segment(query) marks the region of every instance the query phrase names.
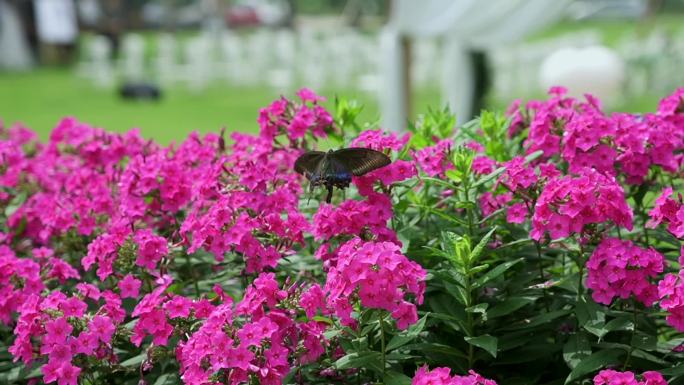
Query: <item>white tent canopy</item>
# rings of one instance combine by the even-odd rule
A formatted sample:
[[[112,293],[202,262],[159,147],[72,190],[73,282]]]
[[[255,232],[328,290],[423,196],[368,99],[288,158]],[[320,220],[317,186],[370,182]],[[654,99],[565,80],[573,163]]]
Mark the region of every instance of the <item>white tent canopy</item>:
[[[467,53],[468,48],[483,49],[518,40],[558,19],[571,0],[420,0],[393,0],[390,19],[381,36],[381,44],[383,85],[380,90],[380,102],[384,127],[394,130],[405,129],[408,111],[405,111],[407,86],[404,71],[406,65],[402,38],[442,37],[444,42],[442,77],[442,97],[456,114],[460,124],[469,118],[468,114],[472,105],[474,82],[472,70]]]

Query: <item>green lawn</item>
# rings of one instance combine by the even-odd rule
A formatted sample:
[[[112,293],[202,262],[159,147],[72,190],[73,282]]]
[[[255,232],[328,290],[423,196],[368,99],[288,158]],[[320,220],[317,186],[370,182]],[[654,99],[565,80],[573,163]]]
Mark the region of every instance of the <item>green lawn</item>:
[[[0,73],[0,118],[7,124],[22,122],[45,138],[61,117],[72,115],[85,122],[114,131],[125,131],[134,127],[140,128],[145,137],[154,138],[164,143],[181,139],[191,131],[196,130],[201,132],[218,131],[224,126],[230,131],[256,132],[258,128],[256,121],[259,108],[266,105],[279,96],[276,92],[266,89],[244,88],[232,88],[224,84],[212,86],[204,92],[195,94],[182,87],[167,89],[161,102],[133,102],[120,99],[114,90],[103,90],[93,87],[88,81],[79,79],[66,69],[41,69],[31,72],[18,74]],[[377,107],[367,95],[356,95],[352,93],[339,93],[344,96],[361,100],[367,104],[365,117],[377,116]]]
[[[194,93],[182,86],[165,89],[163,99],[158,102],[138,102],[122,100],[114,90],[97,89],[88,81],[77,77],[69,69],[45,68],[25,73],[0,73],[0,118],[7,124],[21,122],[39,133],[44,140],[54,126],[63,116],[74,116],[84,122],[113,131],[124,131],[136,127],[141,129],[143,136],[167,143],[173,140],[182,140],[190,131],[217,132],[224,126],[230,131],[257,132],[258,128],[256,121],[259,109],[280,96],[277,92],[267,88],[236,88],[224,83],[214,85],[200,93]],[[335,95],[360,101],[365,106],[361,118],[365,121],[375,121],[380,116],[375,95],[343,90],[318,90],[320,94],[328,97],[327,107],[331,107]],[[416,110],[425,111],[428,105],[439,105],[439,94],[435,91],[416,92]]]

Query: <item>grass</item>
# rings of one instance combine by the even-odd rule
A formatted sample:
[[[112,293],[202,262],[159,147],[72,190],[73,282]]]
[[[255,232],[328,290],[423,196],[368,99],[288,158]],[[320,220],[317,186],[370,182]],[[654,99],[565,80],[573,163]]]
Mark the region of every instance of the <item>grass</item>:
[[[74,116],[84,122],[113,131],[123,132],[135,127],[139,127],[146,138],[153,138],[163,143],[181,139],[194,129],[201,132],[218,131],[225,126],[229,131],[256,132],[258,128],[256,121],[259,107],[265,106],[280,95],[276,91],[263,88],[233,88],[224,84],[213,86],[201,93],[195,94],[182,87],[175,87],[165,90],[162,100],[158,102],[134,102],[122,100],[114,90],[104,90],[95,88],[86,80],[79,79],[68,70],[51,68],[16,74],[0,73],[0,117],[7,124],[20,122],[37,131],[42,138],[47,138],[50,131],[63,116]],[[365,104],[364,118],[372,119],[378,115],[377,105],[371,96],[349,92],[339,92],[342,96],[358,99]],[[322,92],[327,95],[334,94]]]
[[[257,118],[259,109],[279,97],[280,93],[268,88],[237,88],[223,83],[212,86],[200,93],[193,93],[181,85],[163,90],[164,94],[160,102],[143,102],[127,101],[119,98],[115,90],[97,89],[88,80],[80,79],[67,68],[42,68],[24,73],[0,73],[0,119],[9,125],[19,122],[36,131],[42,139],[47,139],[51,130],[63,116],[73,116],[84,122],[113,131],[124,132],[132,128],[140,128],[144,138],[152,138],[164,144],[181,140],[191,131],[208,132],[218,132],[224,126],[229,131],[236,131],[254,133],[258,131]],[[364,106],[360,121],[378,121],[379,111],[375,95],[353,91],[322,89],[319,93],[328,97],[327,107],[332,111],[334,95],[360,101]],[[435,90],[416,91],[416,111],[425,111],[428,105],[439,106],[439,95]],[[292,92],[285,96],[293,96]]]
[[[590,19],[578,21],[574,21],[568,20],[557,23],[529,37],[531,41],[557,37],[567,33],[577,32],[583,30],[590,30],[595,31],[601,36],[602,42],[608,46],[616,46],[625,38],[634,36],[641,37],[645,37],[652,32],[656,30],[669,34],[677,34],[684,30],[684,14],[671,13],[673,14],[659,14],[653,17],[637,20],[605,19]]]

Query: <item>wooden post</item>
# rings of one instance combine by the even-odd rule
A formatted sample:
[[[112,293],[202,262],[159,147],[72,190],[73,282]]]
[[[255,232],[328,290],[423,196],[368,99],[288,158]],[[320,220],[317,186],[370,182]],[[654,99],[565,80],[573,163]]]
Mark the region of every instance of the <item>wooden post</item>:
[[[409,120],[413,119],[412,106],[413,108],[413,95],[411,74],[412,60],[412,48],[411,39],[407,36],[402,36],[401,41],[401,47],[403,63],[402,72],[404,89],[402,90],[404,103],[404,116]]]

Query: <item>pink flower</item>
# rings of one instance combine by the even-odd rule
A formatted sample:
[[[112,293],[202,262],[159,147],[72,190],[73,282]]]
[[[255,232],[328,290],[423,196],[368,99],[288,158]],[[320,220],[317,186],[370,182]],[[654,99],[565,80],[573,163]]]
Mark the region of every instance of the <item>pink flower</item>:
[[[242,345],[236,348],[235,348],[229,353],[228,364],[231,367],[238,368],[246,371],[249,369],[251,361],[254,359],[254,353],[247,349],[248,348]]]
[[[522,203],[516,203],[508,207],[507,212],[507,219],[508,223],[512,223],[517,224],[524,223],[527,218],[528,210],[526,206]]]
[[[302,293],[299,304],[305,311],[308,318],[312,318],[315,316],[318,309],[325,309],[325,294],[321,288],[318,284],[314,284]]]
[[[75,366],[68,362],[64,362],[58,370],[58,385],[78,385],[78,377],[81,371],[80,368]]]
[[[654,208],[649,213],[651,220],[647,223],[647,227],[654,228],[659,224],[664,222],[668,224],[668,231],[678,238],[684,238],[684,204],[682,204],[682,198],[680,193],[677,200],[670,198],[673,194],[673,191],[671,187],[666,187],[663,191],[660,196],[656,199]]]
[[[529,188],[536,183],[538,179],[533,167],[525,164],[525,159],[522,157],[516,157],[504,164],[505,171],[499,179],[499,182],[507,186],[511,191],[515,191]]]
[[[67,321],[66,317],[61,317],[47,322],[46,321],[45,328],[46,331],[45,340],[47,343],[56,344],[63,344],[66,340],[73,330],[73,328]]]
[[[65,317],[75,317],[79,318],[82,317],[87,308],[87,304],[76,297],[71,297],[60,304],[60,309],[62,310]]]
[[[155,269],[157,264],[168,252],[167,240],[160,236],[153,234],[151,230],[147,229],[143,229],[137,231],[134,237],[135,242],[138,244],[138,256],[136,260],[137,265],[151,270]]]
[[[400,137],[396,132],[387,133],[380,129],[376,130],[367,130],[363,131],[352,141],[351,146],[354,147],[358,147],[369,148],[374,150],[383,152],[387,150],[399,151],[404,148],[410,138],[410,134],[406,133]]]
[[[473,160],[472,169],[475,174],[482,175],[486,175],[492,173],[497,165],[496,161],[486,156],[476,156]]]
[[[186,318],[189,316],[192,306],[192,301],[184,297],[180,296],[174,296],[173,299],[165,303],[163,307],[168,313],[169,318]]]
[[[445,367],[437,368],[429,370],[427,366],[421,366],[418,370],[412,380],[412,385],[496,385],[496,382],[492,380],[486,379],[472,370],[465,376],[450,376],[450,369]]]
[[[594,385],[667,385],[667,383],[659,372],[653,371],[649,371],[645,372],[641,375],[642,379],[641,381],[638,380],[633,372],[628,371],[624,372],[620,372],[613,370],[602,370],[593,378]]]
[[[430,177],[443,176],[446,171],[453,168],[453,165],[448,156],[451,150],[452,144],[452,140],[445,139],[438,142],[433,146],[429,146],[415,152],[413,156],[420,168]]]
[[[142,282],[131,274],[127,274],[124,278],[119,281],[118,284],[119,289],[121,298],[137,298],[139,294],[139,290],[141,286]]]
[[[50,361],[41,367],[41,371],[43,374],[43,381],[46,383],[51,383],[57,380],[57,378],[62,375],[60,369],[62,363],[57,361]]]
[[[304,102],[313,102],[311,103],[325,102],[325,98],[321,96],[319,96],[310,89],[308,88],[302,88],[296,93],[298,97],[299,96],[303,103]]]
[[[90,322],[88,326],[89,331],[101,341],[104,343],[110,343],[113,335],[115,331],[115,327],[112,321],[109,317],[103,316],[95,316]]]

